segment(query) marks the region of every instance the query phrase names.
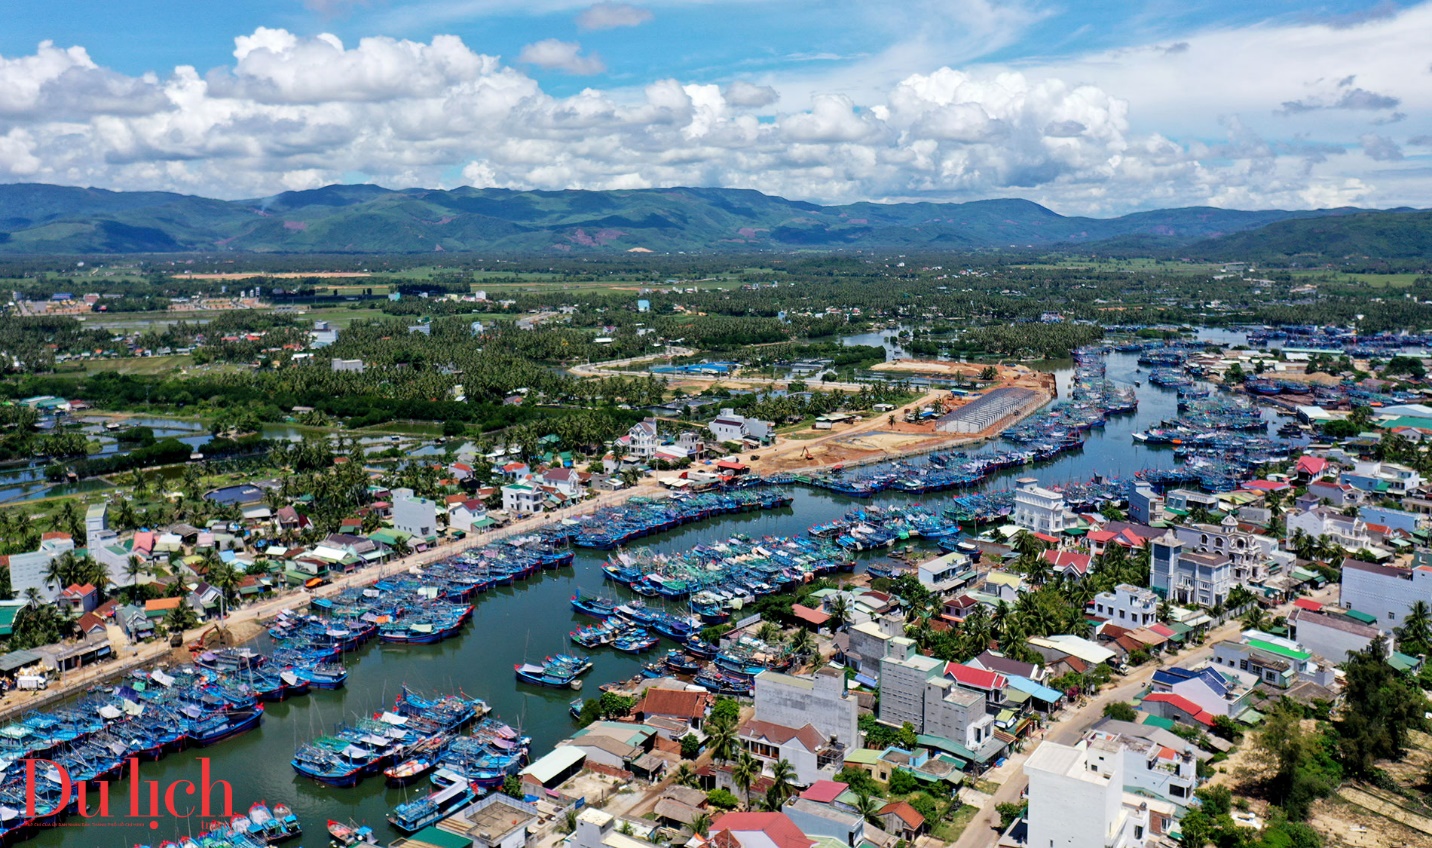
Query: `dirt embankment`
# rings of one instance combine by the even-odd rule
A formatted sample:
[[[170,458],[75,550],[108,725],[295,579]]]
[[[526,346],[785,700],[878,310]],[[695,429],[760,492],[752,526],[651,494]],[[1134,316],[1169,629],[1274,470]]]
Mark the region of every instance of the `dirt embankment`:
[[[939,433],[934,418],[911,422],[907,417],[931,408],[943,414],[973,401],[977,396],[955,397],[946,389],[933,389],[918,399],[897,409],[852,422],[833,424],[830,429],[818,430],[813,426],[783,434],[776,448],[756,452],[761,458],[751,464],[758,473],[794,472],[847,464],[881,461],[982,442],[996,436],[1020,419],[1008,419],[976,434]],[[998,379],[990,388],[1018,387],[1032,389],[1041,393],[1047,403],[1057,392],[1053,375],[1020,367],[998,366]],[[979,376],[968,364],[903,360],[878,366],[888,370],[930,374],[936,367],[946,369],[942,376]]]

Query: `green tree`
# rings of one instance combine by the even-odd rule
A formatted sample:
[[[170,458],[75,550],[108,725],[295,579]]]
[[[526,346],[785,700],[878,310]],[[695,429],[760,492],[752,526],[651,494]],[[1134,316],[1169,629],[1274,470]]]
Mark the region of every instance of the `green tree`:
[[[775,763],[772,768],[772,785],[769,791],[769,800],[773,802],[771,806],[778,811],[793,792],[793,787],[792,783],[796,775],[795,770],[790,762],[783,758]]]
[[[734,786],[741,790],[745,797],[746,807],[750,807],[750,788],[761,773],[761,766],[758,760],[747,751],[742,750],[737,757],[732,769],[731,777]]]
[[[715,760],[719,762],[729,761],[737,744],[737,728],[734,720],[724,717],[719,718],[715,716],[713,710],[713,715],[706,725],[707,741],[707,746]]]
[[[1345,664],[1344,707],[1334,725],[1339,738],[1337,748],[1339,760],[1351,777],[1366,778],[1372,776],[1378,759],[1401,760],[1408,748],[1411,731],[1425,729],[1425,716],[1429,706],[1425,697],[1412,679],[1395,671],[1386,661],[1385,649],[1381,641],[1375,640],[1362,651],[1350,654]]]
[[[701,746],[700,740],[693,734],[689,733],[682,737],[680,741],[682,758],[687,759],[693,759],[699,754]]]
[[[1106,705],[1103,710],[1103,716],[1116,720],[1130,722],[1138,722],[1139,713],[1138,710],[1128,703],[1123,701],[1115,701]]]
[[[884,826],[878,814],[883,805],[881,801],[869,793],[858,793],[853,805],[856,811],[869,823],[876,826]]]

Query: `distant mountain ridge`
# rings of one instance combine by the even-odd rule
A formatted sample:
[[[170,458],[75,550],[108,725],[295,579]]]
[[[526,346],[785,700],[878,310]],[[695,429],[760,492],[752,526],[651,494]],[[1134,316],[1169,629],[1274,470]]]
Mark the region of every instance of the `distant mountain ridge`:
[[[853,249],[974,250],[1064,246],[1085,251],[1101,244],[1146,244],[1166,249],[1195,244],[1212,249],[1221,239],[1276,224],[1363,214],[1366,210],[1347,208],[1304,211],[1246,211],[1199,207],[1146,211],[1108,219],[1063,216],[1028,200],[1004,199],[954,203],[860,203],[832,206],[789,200],[746,189],[684,188],[607,191],[525,191],[469,188],[392,190],[370,185],[334,185],[259,199],[228,201],[164,192],[127,192],[36,184],[0,184],[0,254],[86,254],[156,252],[333,253],[416,253],[441,251],[507,253],[717,252]]]

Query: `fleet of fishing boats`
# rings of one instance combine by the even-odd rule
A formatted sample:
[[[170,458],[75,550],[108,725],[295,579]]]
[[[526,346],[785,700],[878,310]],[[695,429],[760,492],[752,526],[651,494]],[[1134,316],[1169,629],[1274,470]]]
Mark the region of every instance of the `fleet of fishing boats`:
[[[391,708],[374,713],[371,717],[341,725],[331,733],[299,746],[290,764],[297,774],[331,787],[350,787],[381,772],[390,786],[409,786],[427,777],[431,790],[392,808],[386,819],[397,829],[410,833],[426,827],[502,784],[507,776],[517,774],[528,761],[531,740],[486,714],[490,711],[484,701],[457,693],[428,698],[404,687]],[[330,822],[330,831],[337,824],[351,832],[357,829]]]
[[[277,804],[271,809],[263,802],[257,802],[250,807],[247,815],[235,815],[226,823],[214,823],[197,836],[185,837],[177,842],[167,841],[160,843],[159,848],[261,848],[268,845],[274,845],[302,836],[302,829],[298,819],[284,804]]]
[[[314,686],[340,686],[346,674],[335,660],[341,650],[335,645],[323,650],[310,644],[285,643],[270,656],[240,648],[194,649],[194,664],[173,668],[131,672],[115,686],[93,689],[72,702],[49,711],[36,711],[0,729],[0,760],[7,764],[33,759],[54,763],[37,770],[33,798],[29,796],[24,768],[6,768],[0,775],[0,841],[15,841],[74,812],[79,800],[73,793],[69,805],[63,805],[65,785],[94,785],[121,777],[131,761],[153,761],[183,748],[209,746],[257,727],[264,717],[264,703],[305,694]],[[248,825],[256,823],[268,835],[297,822],[288,815],[259,805],[250,811]],[[232,838],[252,838],[253,832],[247,831]]]
[[[570,632],[571,641],[587,651],[606,648],[641,656],[669,645],[642,673],[681,676],[717,693],[748,695],[759,672],[791,666],[790,647],[769,645],[749,635],[723,648],[701,640],[700,628],[724,622],[757,600],[829,573],[854,570],[853,552],[883,548],[914,537],[932,540],[945,550],[963,549],[962,527],[1003,521],[1013,509],[1013,491],[960,492],[941,509],[917,504],[856,505],[839,519],[812,526],[804,537],[736,536],[673,553],[617,549],[636,539],[714,516],[789,506],[793,497],[768,477],[710,491],[641,499],[550,524],[524,536],[489,543],[454,557],[315,599],[305,613],[284,612],[271,622],[272,651],[226,648],[194,651],[193,665],[130,674],[120,684],[46,713],[37,712],[0,729],[0,758],[10,762],[41,756],[60,764],[74,781],[114,779],[130,758],[154,759],[189,745],[210,745],[259,725],[264,703],[346,683],[342,654],[374,639],[389,645],[430,644],[455,636],[472,615],[475,596],[572,563],[574,546],[617,551],[602,565],[604,578],[637,596],[630,601],[577,593],[571,609],[593,621]],[[490,716],[485,702],[462,695],[424,697],[405,688],[392,706],[297,747],[291,762],[296,773],[329,786],[348,787],[380,773],[393,787],[427,783],[425,792],[391,809],[387,821],[409,834],[465,806],[518,772],[528,760],[530,740]],[[1005,433],[1014,448],[939,452],[925,457],[796,479],[811,486],[862,498],[883,491],[917,493],[972,488],[990,475],[1081,448],[1090,431],[1138,407],[1135,393],[1106,379],[1101,348],[1078,351],[1071,395]],[[1184,350],[1140,345],[1140,364],[1178,374],[1179,418],[1137,435],[1139,442],[1172,445],[1182,464],[1138,475],[1161,485],[1196,483],[1215,487],[1277,450],[1256,407],[1214,393],[1183,376]],[[298,822],[286,808],[259,806],[202,836],[179,845],[247,847],[298,835]],[[515,677],[523,685],[576,689],[593,662],[580,654],[558,654],[513,666]],[[23,779],[13,768],[0,774],[0,839],[14,838],[66,814],[28,821]],[[1062,487],[1068,504],[1081,512],[1123,499],[1124,480],[1098,478]],[[328,832],[338,846],[377,843],[371,827],[329,820]],[[59,775],[52,769],[38,780],[36,808],[60,797]]]

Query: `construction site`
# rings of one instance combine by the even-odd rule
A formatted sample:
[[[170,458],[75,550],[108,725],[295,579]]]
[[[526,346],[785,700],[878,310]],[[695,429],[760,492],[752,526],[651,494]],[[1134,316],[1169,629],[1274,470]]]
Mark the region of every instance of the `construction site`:
[[[758,473],[790,472],[883,461],[988,440],[1053,400],[1057,394],[1054,375],[1018,366],[996,366],[997,375],[982,391],[959,395],[947,389],[934,389],[907,405],[863,418],[856,416],[833,416],[797,430],[781,432],[777,445],[745,458]],[[890,369],[913,374],[937,374],[976,381],[980,368],[965,364],[903,360],[886,364]]]

